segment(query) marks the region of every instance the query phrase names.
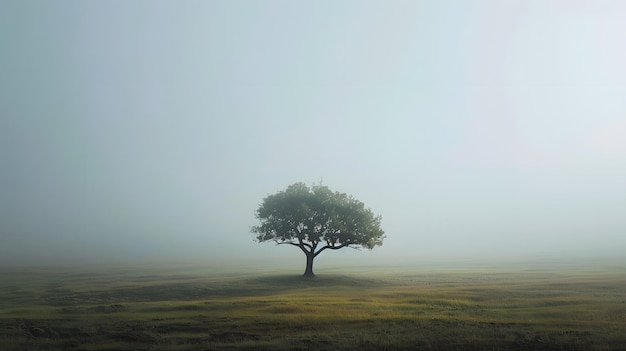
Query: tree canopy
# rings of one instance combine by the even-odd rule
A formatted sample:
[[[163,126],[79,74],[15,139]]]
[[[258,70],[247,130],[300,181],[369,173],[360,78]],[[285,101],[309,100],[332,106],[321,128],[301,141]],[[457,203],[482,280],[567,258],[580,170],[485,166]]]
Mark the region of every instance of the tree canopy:
[[[310,187],[303,183],[296,183],[287,187],[287,189],[266,197],[255,213],[260,225],[251,227],[252,232],[257,234],[256,238],[258,242],[274,241],[278,244],[286,244],[299,247],[305,254],[307,258],[307,266],[304,276],[313,276],[312,264],[315,257],[327,249],[336,250],[346,247],[372,249],[383,244],[384,232],[381,228],[381,216],[374,215],[372,211],[365,207],[364,203],[344,193],[330,191],[328,187],[321,185],[314,185]]]

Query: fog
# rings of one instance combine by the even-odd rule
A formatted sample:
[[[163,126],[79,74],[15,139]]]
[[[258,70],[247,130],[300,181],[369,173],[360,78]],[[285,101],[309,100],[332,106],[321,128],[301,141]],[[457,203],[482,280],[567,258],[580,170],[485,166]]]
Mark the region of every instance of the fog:
[[[617,256],[626,250],[626,25],[626,2],[597,0],[357,1],[1,1],[0,15],[0,265],[107,262],[159,259],[206,259],[218,262],[284,262],[300,269],[305,257],[296,248],[255,243],[249,227],[256,224],[254,212],[264,197],[296,182],[319,183],[354,196],[383,217],[384,245],[371,251],[341,250],[320,255],[320,262],[361,264],[497,257],[588,257]]]

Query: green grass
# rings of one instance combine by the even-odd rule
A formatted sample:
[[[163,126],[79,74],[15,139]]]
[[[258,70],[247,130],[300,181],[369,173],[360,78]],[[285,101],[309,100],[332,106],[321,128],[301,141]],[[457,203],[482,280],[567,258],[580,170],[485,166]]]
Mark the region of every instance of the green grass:
[[[438,269],[411,271],[406,268],[353,271],[342,274],[321,271],[316,279],[306,279],[292,274],[246,273],[202,270],[197,267],[108,267],[104,266],[61,269],[5,269],[0,272],[0,344],[3,350],[272,350],[393,350],[414,349],[437,350],[626,350],[626,275],[623,269],[586,271],[576,270],[466,269],[462,270]]]

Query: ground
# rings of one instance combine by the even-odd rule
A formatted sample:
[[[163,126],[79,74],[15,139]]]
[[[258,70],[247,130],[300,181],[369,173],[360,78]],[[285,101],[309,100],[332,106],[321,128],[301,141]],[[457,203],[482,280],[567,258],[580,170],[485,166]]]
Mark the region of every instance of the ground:
[[[320,268],[315,279],[302,279],[296,266],[292,272],[240,268],[228,270],[215,266],[94,266],[38,268],[0,268],[0,344],[3,350],[384,350],[477,350],[496,349],[519,350],[626,350],[626,271],[623,266],[572,267],[568,266],[521,267],[438,267]]]

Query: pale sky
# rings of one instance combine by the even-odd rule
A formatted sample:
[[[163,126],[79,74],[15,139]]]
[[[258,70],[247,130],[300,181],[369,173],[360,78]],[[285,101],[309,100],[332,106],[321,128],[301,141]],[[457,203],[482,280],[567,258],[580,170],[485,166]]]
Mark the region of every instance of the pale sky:
[[[248,227],[255,224],[254,212],[264,197],[296,182],[323,183],[334,190],[350,193],[382,217],[387,237],[383,246],[372,251],[323,253],[335,257],[346,255],[357,262],[494,255],[616,255],[626,249],[626,1],[581,0],[279,1],[56,1],[2,0],[0,10],[0,263],[80,262],[158,257],[281,260],[300,268],[300,253],[294,248],[255,243]]]

